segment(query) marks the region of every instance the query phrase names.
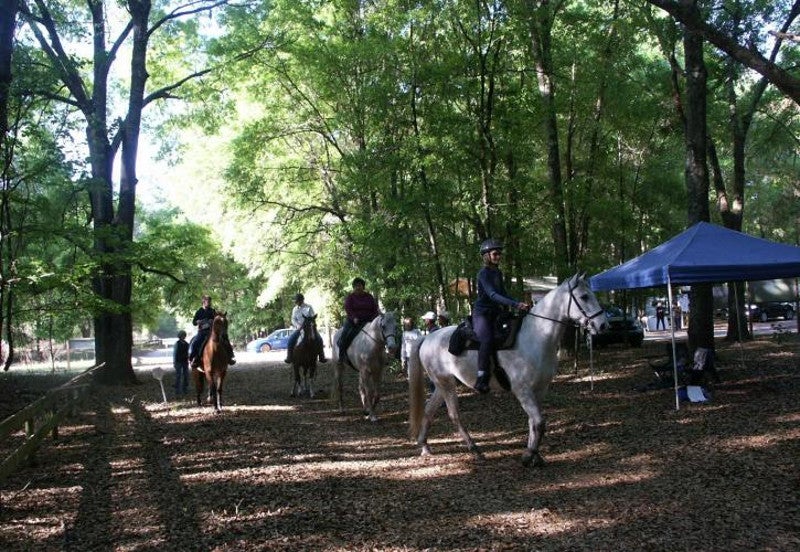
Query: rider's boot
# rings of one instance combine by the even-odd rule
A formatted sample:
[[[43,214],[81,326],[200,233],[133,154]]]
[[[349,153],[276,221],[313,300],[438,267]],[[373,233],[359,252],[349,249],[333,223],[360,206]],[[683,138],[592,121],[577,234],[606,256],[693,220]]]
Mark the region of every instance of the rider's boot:
[[[318,361],[323,364],[328,362],[328,360],[325,356],[324,348],[320,346],[318,356]]]
[[[481,394],[489,393],[490,389],[489,382],[491,373],[487,371],[479,371],[477,374],[477,379],[476,383],[474,387],[477,392]]]
[[[199,368],[200,364],[200,360],[199,357],[195,357],[191,359],[191,365],[190,363],[191,368],[195,368],[193,369]]]
[[[283,361],[288,364],[292,364],[293,351],[293,347],[288,347],[287,350],[287,354],[286,359]]]

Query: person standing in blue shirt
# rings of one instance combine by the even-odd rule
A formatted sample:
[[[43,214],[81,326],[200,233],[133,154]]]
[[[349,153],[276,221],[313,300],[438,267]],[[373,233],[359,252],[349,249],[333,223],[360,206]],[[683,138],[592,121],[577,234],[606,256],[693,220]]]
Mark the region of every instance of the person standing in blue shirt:
[[[495,322],[506,306],[528,312],[530,305],[507,296],[504,286],[503,275],[499,268],[503,246],[501,242],[490,238],[481,243],[480,250],[484,265],[477,275],[477,298],[473,306],[472,313],[473,327],[479,343],[477,380],[475,386],[475,390],[483,394],[489,391],[489,383],[491,375],[491,358],[495,352],[494,341],[494,334]]]

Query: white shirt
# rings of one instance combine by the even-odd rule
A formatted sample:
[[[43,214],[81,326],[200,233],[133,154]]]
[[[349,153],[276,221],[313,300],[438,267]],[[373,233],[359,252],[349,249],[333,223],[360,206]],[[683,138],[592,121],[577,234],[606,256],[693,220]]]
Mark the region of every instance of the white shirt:
[[[304,322],[304,317],[309,318],[315,316],[315,313],[312,307],[305,303],[300,304],[302,305],[297,305],[292,309],[291,318],[291,325],[297,330],[301,330]]]
[[[408,359],[413,342],[420,338],[422,334],[419,329],[413,329],[411,330],[403,331],[402,337],[401,352],[401,359]]]

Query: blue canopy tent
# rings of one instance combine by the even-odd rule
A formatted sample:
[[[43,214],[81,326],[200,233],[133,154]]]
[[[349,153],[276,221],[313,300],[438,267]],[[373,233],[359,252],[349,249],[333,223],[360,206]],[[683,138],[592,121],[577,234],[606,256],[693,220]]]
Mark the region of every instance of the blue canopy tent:
[[[667,286],[670,304],[672,304],[672,286],[739,281],[752,281],[800,276],[800,247],[772,242],[706,222],[700,222],[651,250],[618,266],[591,277],[590,286],[595,291],[602,291]],[[674,366],[676,401],[676,410],[679,406],[677,391],[677,366]],[[675,341],[673,328],[672,337],[674,354]]]

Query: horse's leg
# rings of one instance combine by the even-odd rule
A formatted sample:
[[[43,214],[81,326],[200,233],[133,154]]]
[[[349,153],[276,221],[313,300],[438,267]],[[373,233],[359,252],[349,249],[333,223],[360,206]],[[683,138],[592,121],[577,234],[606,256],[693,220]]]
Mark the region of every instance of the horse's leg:
[[[529,420],[529,434],[527,448],[522,457],[522,462],[524,466],[531,466],[536,467],[543,466],[545,462],[539,453],[539,447],[545,432],[546,426],[539,406],[539,402],[535,393],[531,388],[528,388],[516,393],[518,400],[528,416]]]
[[[340,412],[344,412],[343,403],[343,374],[344,368],[343,364],[337,362],[333,364],[335,365],[334,374],[335,378],[334,382],[333,391],[336,396],[338,407]]]
[[[299,368],[297,362],[293,362],[292,366],[293,372],[293,383],[292,388],[291,397],[298,397],[300,393],[299,389],[300,385],[300,381]],[[297,355],[297,352],[293,353]]]
[[[212,385],[211,368],[206,368],[204,364],[203,368],[204,370],[204,376],[207,388],[206,404],[212,404]]]
[[[305,386],[308,392],[310,398],[314,398],[314,394],[313,385],[315,377],[316,369],[316,363],[312,360],[310,364],[307,366],[307,370],[304,374],[305,380]]]
[[[217,412],[220,412],[222,409],[222,392],[225,372],[221,371],[214,376],[215,382],[215,407]]]
[[[372,422],[377,422],[378,420],[376,409],[379,399],[378,387],[380,376],[380,372],[370,367],[361,371],[359,382],[359,388],[365,416]]]
[[[455,382],[451,379],[445,379],[444,381],[440,380],[435,382],[435,389],[428,402],[425,409],[425,415],[422,426],[421,437],[426,439],[427,435],[427,431],[433,420],[438,410],[443,402],[447,405],[448,416],[470,452],[476,454],[479,458],[483,458],[483,454],[461,422],[458,405],[458,397],[455,386]],[[424,449],[427,445],[423,442],[423,455]]]
[[[426,456],[432,454],[430,447],[427,442],[427,435],[436,413],[441,406],[445,401],[445,397],[439,387],[436,387],[435,391],[428,400],[425,406],[424,413],[417,439],[417,443],[421,448],[421,455]]]
[[[192,376],[194,380],[195,384],[196,392],[197,406],[202,406],[201,398],[203,391],[203,386],[204,380],[203,375],[199,373],[196,369],[192,369]]]

